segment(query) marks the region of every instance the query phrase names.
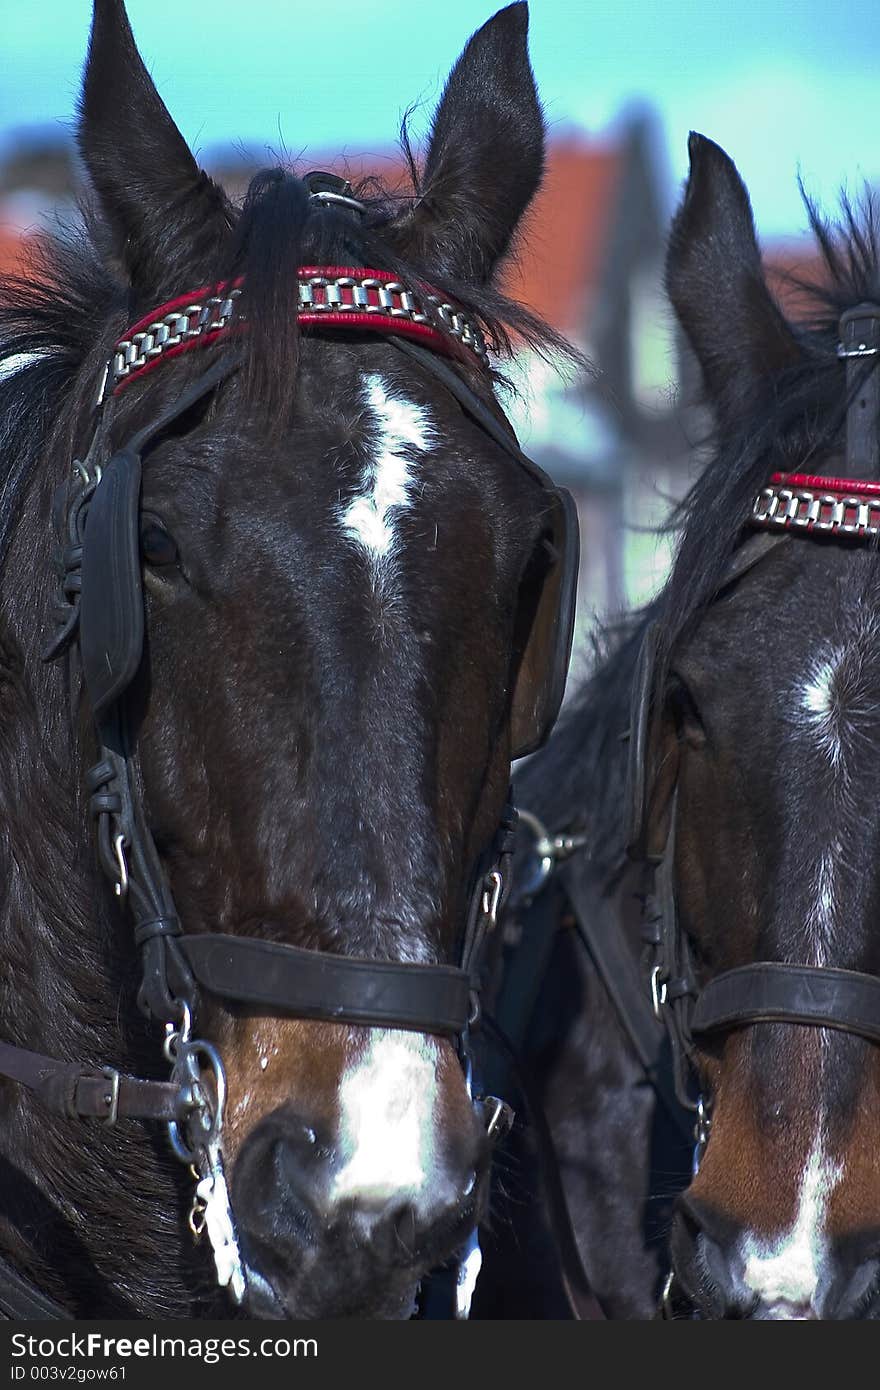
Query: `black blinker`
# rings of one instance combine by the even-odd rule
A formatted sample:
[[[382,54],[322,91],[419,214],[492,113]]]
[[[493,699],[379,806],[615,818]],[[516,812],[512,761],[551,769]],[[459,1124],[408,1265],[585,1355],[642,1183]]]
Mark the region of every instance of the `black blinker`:
[[[114,455],[106,466],[90,504],[85,529],[82,563],[82,591],[80,601],[80,642],[83,672],[93,713],[97,720],[121,698],[136,674],[142,655],[144,636],[144,617],[141,580],[139,507],[141,483],[141,454],[126,448]]]

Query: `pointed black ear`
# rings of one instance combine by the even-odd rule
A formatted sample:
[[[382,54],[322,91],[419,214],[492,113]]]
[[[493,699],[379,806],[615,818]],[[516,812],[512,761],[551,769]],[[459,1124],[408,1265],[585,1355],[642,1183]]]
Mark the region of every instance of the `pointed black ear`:
[[[722,415],[729,414],[745,388],[753,388],[802,361],[802,353],[791,328],[767,288],[748,193],[730,157],[712,141],[692,132],[689,138],[690,172],[684,197],[672,224],[666,266],[666,288],[680,322],[698,359],[709,398]]]
[[[200,169],[162,101],[138,53],[122,0],[94,0],[93,21],[80,105],[78,140],[82,157],[114,237],[116,252],[136,289],[155,294],[181,292],[180,276],[191,262],[214,255],[228,224],[224,194]]]
[[[540,183],[544,159],[544,123],[528,55],[528,6],[517,2],[500,11],[473,35],[452,71],[434,117],[424,173],[423,194],[414,216],[414,231],[420,254],[448,275],[477,285],[489,282],[499,260],[509,248],[517,224]]]

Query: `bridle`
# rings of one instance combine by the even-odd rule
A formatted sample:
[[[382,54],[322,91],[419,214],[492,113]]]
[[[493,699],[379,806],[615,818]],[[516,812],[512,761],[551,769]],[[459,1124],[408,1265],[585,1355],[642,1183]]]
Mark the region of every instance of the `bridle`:
[[[643,955],[640,969],[624,942],[608,885],[597,880],[582,849],[584,837],[571,832],[553,837],[531,813],[520,813],[533,841],[523,874],[518,873],[513,893],[531,903],[557,870],[578,931],[615,1006],[631,1044],[669,1116],[693,1147],[692,1174],[696,1174],[711,1133],[711,1097],[703,1094],[699,1047],[735,1029],[766,1021],[834,1028],[880,1044],[880,978],[862,972],[764,960],[726,971],[700,985],[688,939],[677,914],[675,888],[676,788],[662,787],[666,811],[657,817],[656,794],[660,779],[655,740],[662,703],[659,619],[645,626],[631,688],[626,781],[626,859],[644,875],[639,886]],[[838,356],[846,365],[846,476],[775,473],[753,502],[748,534],[730,560],[715,597],[726,592],[781,545],[796,537],[875,543],[880,531],[880,366],[880,305],[862,304],[841,315]],[[659,1314],[670,1318],[683,1301],[668,1275]],[[660,1045],[664,1033],[668,1039],[669,1064],[664,1066]]]
[[[652,842],[651,807],[656,772],[651,765],[652,727],[661,698],[656,673],[657,629],[651,624],[645,632],[633,693],[628,778],[630,813],[629,854],[647,868],[648,880],[642,928],[653,1013],[665,1024],[671,1044],[677,1102],[695,1116],[694,1174],[698,1167],[711,1133],[711,1098],[702,1094],[698,1050],[732,1031],[759,1023],[787,1023],[840,1030],[880,1044],[880,978],[858,971],[769,960],[757,961],[720,973],[700,986],[686,935],[679,922],[675,902],[676,791],[670,791],[665,834],[660,820],[659,842]],[[753,533],[733,556],[720,590],[727,590],[783,542],[799,537],[873,543],[880,531],[880,482],[876,481],[880,456],[880,370],[880,305],[862,304],[841,315],[838,356],[846,365],[846,476],[774,473],[754,501],[749,523]],[[674,1296],[671,1274],[664,1293],[663,1312],[671,1316]]]
[[[60,626],[44,657],[78,660],[97,736],[98,756],[86,779],[99,862],[130,922],[141,959],[140,1009],[165,1029],[163,1052],[172,1070],[164,1082],[128,1076],[114,1068],[65,1063],[0,1042],[0,1075],[26,1086],[56,1114],[113,1124],[121,1117],[164,1122],[175,1155],[192,1170],[196,1183],[189,1223],[195,1236],[206,1230],[213,1250],[218,1283],[241,1303],[247,1278],[238,1247],[221,1157],[225,1072],[218,1050],[193,1032],[201,993],[275,1014],[424,1032],[455,1040],[471,1091],[470,1035],[478,1023],[480,994],[489,943],[506,895],[517,812],[510,803],[476,867],[457,963],[428,965],[358,958],[225,934],[185,933],[148,821],[135,772],[136,728],[127,695],[141,664],[145,633],[140,550],[140,494],[143,455],[160,434],[239,370],[234,337],[246,330],[247,285],[239,280],[172,299],[135,324],[117,343],[101,375],[91,445],[56,498],[54,511],[59,540]],[[514,688],[511,725],[514,757],[532,751],[548,736],[561,702],[572,638],[578,547],[573,500],[520,451],[507,421],[484,403],[452,363],[484,371],[488,352],[479,327],[468,314],[425,286],[410,286],[388,273],[358,267],[308,266],[298,272],[296,317],[305,331],[356,331],[380,334],[443,384],[464,410],[542,489],[548,506],[547,575]],[[110,427],[118,394],[168,360],[198,348],[231,344],[163,411],[107,458]],[[472,1097],[492,1139],[511,1121],[510,1109],[494,1097]],[[362,208],[339,181],[312,174],[312,199]],[[459,1282],[458,1315],[466,1317],[480,1252],[474,1234]],[[0,1307],[20,1308],[20,1277],[0,1270]]]

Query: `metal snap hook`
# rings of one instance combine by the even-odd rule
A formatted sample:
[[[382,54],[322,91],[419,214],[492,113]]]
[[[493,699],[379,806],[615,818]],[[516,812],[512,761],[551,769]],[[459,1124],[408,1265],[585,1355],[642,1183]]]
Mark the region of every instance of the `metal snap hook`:
[[[497,920],[497,914],[503,888],[503,877],[499,870],[495,869],[489,872],[485,877],[482,899],[482,909],[484,917],[488,920],[491,929],[495,927]]]
[[[206,1221],[207,1203],[197,1194],[193,1199],[192,1205],[188,1217],[188,1226],[196,1242],[200,1240],[206,1228]]]
[[[167,1061],[173,1065],[177,1063],[178,1048],[181,1043],[186,1044],[191,1040],[192,1020],[192,1013],[188,1004],[184,1001],[180,1001],[182,1016],[180,1022],[170,1021],[165,1024],[165,1038],[163,1044],[163,1053]]]
[[[114,848],[119,874],[118,880],[114,886],[114,890],[118,898],[123,901],[127,898],[129,887],[129,876],[127,863],[124,851],[126,842],[124,834],[120,833],[114,839]]]

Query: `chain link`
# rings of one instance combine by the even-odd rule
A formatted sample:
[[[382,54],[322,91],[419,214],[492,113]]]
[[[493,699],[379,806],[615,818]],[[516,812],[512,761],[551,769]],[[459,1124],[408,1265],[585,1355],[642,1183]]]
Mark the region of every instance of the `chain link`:
[[[209,332],[219,331],[227,327],[234,314],[236,301],[241,293],[241,289],[232,289],[227,295],[212,297],[167,314],[130,338],[117,341],[110,365],[110,375],[115,385],[171,349]]]
[[[429,327],[435,326],[470,350],[483,362],[487,357],[487,347],[481,330],[471,318],[453,304],[431,294],[424,296],[424,303],[405,283],[368,276],[343,276],[313,276],[300,278],[298,284],[298,303],[300,313],[352,313],[375,314]],[[108,385],[115,386],[174,348],[204,335],[226,329],[235,315],[242,289],[234,288],[224,296],[212,296],[168,313],[127,338],[118,341],[102,379],[97,404],[101,404]]]
[[[761,490],[753,504],[752,521],[754,525],[771,529],[775,527],[861,535],[877,535],[880,531],[880,498],[867,498],[827,492],[821,493],[801,488],[768,485]]]

